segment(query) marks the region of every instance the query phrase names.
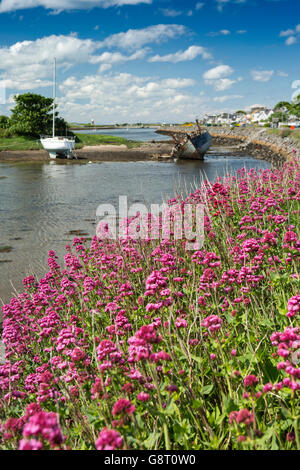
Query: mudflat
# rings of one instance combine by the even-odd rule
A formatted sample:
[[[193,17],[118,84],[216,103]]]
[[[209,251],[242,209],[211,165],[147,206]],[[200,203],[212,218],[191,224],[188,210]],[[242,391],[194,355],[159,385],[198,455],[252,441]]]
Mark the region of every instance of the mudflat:
[[[78,162],[93,161],[100,161],[104,162],[117,161],[123,161],[127,162],[134,161],[139,161],[165,159],[169,159],[173,146],[173,144],[169,142],[164,143],[160,142],[151,143],[147,143],[135,148],[129,148],[125,145],[108,145],[86,146],[80,149],[76,149],[74,152],[74,159],[68,161],[74,163]],[[49,161],[49,154],[44,150],[6,150],[4,151],[0,151],[0,162],[40,162]],[[57,158],[56,161],[66,162],[66,159],[61,159]]]

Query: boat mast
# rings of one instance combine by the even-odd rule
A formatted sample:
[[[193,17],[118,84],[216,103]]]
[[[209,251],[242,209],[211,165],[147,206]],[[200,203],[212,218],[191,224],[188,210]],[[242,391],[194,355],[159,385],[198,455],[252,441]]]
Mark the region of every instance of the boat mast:
[[[53,79],[53,130],[52,135],[54,139],[55,136],[55,107],[56,89],[56,58],[54,58],[54,62]]]

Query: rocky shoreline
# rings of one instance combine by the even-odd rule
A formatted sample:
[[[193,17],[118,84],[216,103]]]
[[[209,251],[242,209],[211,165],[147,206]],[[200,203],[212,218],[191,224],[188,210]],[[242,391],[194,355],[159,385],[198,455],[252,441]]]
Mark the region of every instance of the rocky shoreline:
[[[269,161],[273,166],[278,167],[282,165],[286,161],[290,160],[296,156],[300,156],[300,142],[296,143],[292,138],[288,137],[283,138],[280,134],[270,134],[267,129],[249,128],[236,128],[212,127],[207,129],[213,138],[213,145],[220,146],[234,146],[237,152],[249,154],[258,159]]]

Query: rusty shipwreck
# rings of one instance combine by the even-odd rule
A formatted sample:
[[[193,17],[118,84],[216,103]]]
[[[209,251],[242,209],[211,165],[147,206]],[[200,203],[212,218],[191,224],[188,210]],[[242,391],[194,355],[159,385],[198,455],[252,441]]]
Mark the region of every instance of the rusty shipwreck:
[[[174,146],[172,150],[171,156],[177,158],[194,159],[203,160],[204,155],[208,150],[211,144],[211,138],[210,134],[206,130],[202,129],[196,120],[196,126],[188,128],[177,127],[173,128],[160,128],[156,130],[156,133],[170,136],[174,141]]]

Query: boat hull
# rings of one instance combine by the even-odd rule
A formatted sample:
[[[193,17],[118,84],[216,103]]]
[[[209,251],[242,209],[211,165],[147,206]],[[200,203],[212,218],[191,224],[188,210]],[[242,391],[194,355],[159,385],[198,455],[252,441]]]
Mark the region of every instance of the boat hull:
[[[50,137],[48,138],[41,138],[41,143],[43,147],[49,154],[50,158],[65,157],[72,158],[72,153],[75,147],[75,140],[70,139],[62,137]]]
[[[178,158],[195,159],[202,159],[210,147],[211,145],[211,138],[210,133],[206,132],[194,137],[189,139],[188,137],[177,146],[174,148],[173,155]]]

